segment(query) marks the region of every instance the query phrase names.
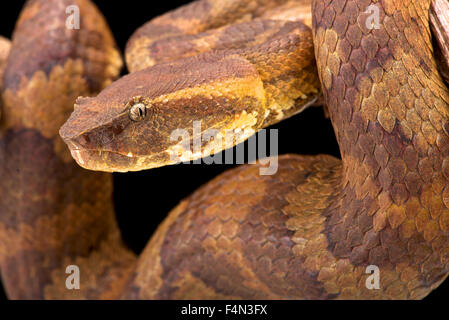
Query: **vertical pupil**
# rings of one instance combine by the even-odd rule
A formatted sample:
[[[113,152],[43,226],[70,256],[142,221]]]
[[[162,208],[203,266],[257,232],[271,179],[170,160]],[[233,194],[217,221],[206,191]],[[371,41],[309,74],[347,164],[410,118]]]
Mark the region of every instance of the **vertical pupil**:
[[[132,120],[137,121],[143,120],[146,116],[147,112],[146,107],[144,104],[140,103],[133,105],[130,110],[130,117]]]

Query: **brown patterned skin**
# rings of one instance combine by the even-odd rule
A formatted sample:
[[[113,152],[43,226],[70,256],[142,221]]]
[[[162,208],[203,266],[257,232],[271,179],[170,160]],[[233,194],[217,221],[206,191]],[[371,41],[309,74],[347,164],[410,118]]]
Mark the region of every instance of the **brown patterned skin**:
[[[260,176],[258,166],[242,166],[217,177],[178,205],[161,225],[135,264],[117,239],[104,241],[90,255],[84,251],[78,259],[85,267],[102,265],[106,271],[91,275],[91,291],[81,297],[102,297],[106,295],[131,299],[204,299],[235,298],[258,299],[421,299],[443,281],[448,274],[449,184],[449,133],[447,105],[449,94],[438,73],[431,43],[428,18],[429,0],[356,0],[315,0],[312,6],[315,53],[325,98],[341,149],[342,161],[329,156],[308,157],[291,155],[279,157],[279,170],[274,176]],[[19,278],[24,285],[29,274],[39,274],[42,278],[33,291],[36,296],[67,297],[60,281],[64,274],[57,256],[69,261],[79,243],[68,238],[65,232],[48,232],[49,222],[37,228],[37,222],[53,218],[41,212],[29,215],[27,209],[18,214],[2,209],[2,224],[12,236],[2,238],[1,269],[10,295],[30,294],[23,285],[18,293],[11,283]],[[10,148],[27,145],[38,155],[26,160],[43,159],[52,150],[50,140],[39,140],[40,149],[35,146],[41,131],[21,134],[7,127],[13,138],[28,137],[16,145],[6,134],[1,143]],[[377,5],[381,12],[380,29],[367,30],[365,9],[372,4]],[[372,264],[380,267],[380,290],[366,289],[366,267]],[[104,112],[95,114],[94,104],[101,107],[101,100],[114,95],[107,90],[85,107],[85,114],[98,117],[98,123],[104,126]],[[18,250],[5,251],[18,241],[5,242],[21,234],[28,245],[40,244],[28,251]],[[109,272],[117,277],[130,275],[124,287],[108,288]],[[83,113],[76,110],[69,126],[75,131],[83,127]],[[67,243],[63,250],[47,237],[57,233],[57,244]],[[95,221],[90,230],[97,233],[104,222]],[[78,136],[70,132],[64,136],[69,143],[82,143],[70,140]],[[242,68],[241,79],[254,74]],[[87,196],[94,196],[102,184],[90,190]],[[22,185],[11,197],[24,194]],[[119,167],[136,165],[118,160]],[[2,171],[3,175],[17,172],[14,168]],[[86,225],[80,223],[77,232],[85,232]],[[85,216],[86,211],[78,210],[73,215]],[[46,260],[34,252],[56,258]],[[17,165],[21,157],[6,163]],[[24,208],[31,198],[23,197]],[[5,178],[1,181],[22,181]],[[55,192],[41,199],[48,200]],[[225,60],[233,66],[238,62]],[[47,280],[49,269],[53,277]],[[25,270],[17,272],[17,265]],[[194,66],[201,70],[201,63]]]
[[[449,228],[448,177],[448,153],[449,149],[448,128],[448,91],[439,74],[433,55],[428,13],[430,1],[391,0],[387,1],[316,1],[313,6],[314,40],[319,71],[325,98],[340,147],[343,162],[341,186],[322,215],[326,217],[325,230],[328,251],[338,260],[346,260],[356,270],[370,264],[377,265],[383,274],[382,285],[379,296],[383,298],[422,298],[443,281],[448,273]],[[368,14],[363,13],[369,5],[376,5],[380,10],[380,28],[369,30],[365,24]],[[341,296],[367,297],[365,289],[358,283]],[[325,279],[338,284],[338,276],[330,272]]]
[[[172,211],[157,231],[139,258],[133,277],[123,297],[129,299],[334,299],[338,294],[318,279],[320,261],[332,258],[332,253],[326,253],[325,218],[321,213],[327,205],[327,200],[337,190],[340,180],[341,164],[339,160],[329,156],[310,157],[287,155],[279,158],[279,170],[274,176],[260,176],[258,166],[242,166],[224,173],[197,191]],[[353,278],[349,263],[334,261],[339,271]]]
[[[110,174],[89,172],[77,166],[57,131],[73,110],[73,104],[77,96],[95,94],[118,76],[122,63],[111,34],[103,17],[89,0],[34,0],[26,3],[13,35],[11,53],[6,63],[2,92],[4,104],[0,128],[0,257],[0,268],[3,284],[8,297],[13,299],[98,298],[112,297],[122,284],[135,258],[133,254],[123,246],[115,219],[112,203],[112,178]],[[65,286],[67,265],[79,265],[83,280],[81,290],[67,290]],[[66,7],[74,4],[79,5],[82,29],[78,30],[66,29]]]
[[[218,0],[195,1],[151,20],[136,31],[128,42],[126,50],[126,59],[128,68],[131,73],[162,62],[172,61],[181,57],[196,55],[200,53],[223,48],[229,49],[237,45],[244,44],[249,41],[248,45],[253,45],[258,40],[252,38],[257,36],[257,26],[252,26],[251,21],[277,20],[290,21],[301,21],[311,28],[311,0],[277,0],[273,1],[257,0],[228,0],[224,1]],[[260,33],[264,41],[269,34]],[[236,25],[230,28],[225,27],[232,24]]]

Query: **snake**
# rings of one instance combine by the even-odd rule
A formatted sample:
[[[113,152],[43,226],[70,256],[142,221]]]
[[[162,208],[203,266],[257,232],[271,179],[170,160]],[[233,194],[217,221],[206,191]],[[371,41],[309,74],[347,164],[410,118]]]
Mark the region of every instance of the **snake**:
[[[1,65],[3,73],[0,136],[0,272],[7,296],[13,299],[422,299],[443,282],[449,273],[449,134],[448,113],[449,93],[435,60],[429,18],[430,0],[198,0],[149,21],[132,35],[125,51],[129,74],[118,79],[123,61],[106,22],[97,8],[88,0],[28,0],[17,23],[7,58]],[[140,255],[133,253],[122,240],[112,207],[112,172],[136,171],[175,164],[174,155],[182,155],[181,161],[195,160],[242,142],[257,131],[296,114],[320,100],[322,95],[340,147],[341,159],[327,155],[309,156],[289,154],[278,157],[279,169],[274,175],[259,175],[260,164],[239,166],[223,173],[180,202],[166,217]],[[214,128],[215,136],[194,152],[187,150],[192,138],[185,145],[169,138],[172,131],[180,128],[191,134],[193,122],[201,119],[203,133]],[[82,275],[79,291],[66,289],[67,265],[78,265]],[[67,29],[65,8],[75,3],[80,8],[81,29]],[[378,267],[379,288],[369,288],[367,268]],[[244,131],[233,142],[217,144],[226,130]],[[378,8],[378,26],[367,23],[373,13],[368,8]],[[151,202],[144,202],[151,214]]]

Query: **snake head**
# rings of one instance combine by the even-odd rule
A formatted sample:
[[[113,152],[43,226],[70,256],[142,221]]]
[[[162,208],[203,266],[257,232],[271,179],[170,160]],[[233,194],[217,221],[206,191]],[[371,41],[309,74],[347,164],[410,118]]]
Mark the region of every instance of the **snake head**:
[[[112,84],[94,98],[78,98],[73,113],[60,130],[60,135],[67,144],[73,157],[82,167],[93,170],[126,172],[153,168],[195,159],[217,152],[241,142],[255,132],[262,121],[265,95],[263,85],[253,65],[238,56],[224,56],[217,53],[189,58],[171,63],[162,64],[127,75]],[[199,150],[193,150],[194,128],[199,123],[201,127],[196,133],[201,135],[208,131],[208,141],[201,141]],[[219,138],[232,129],[240,129],[238,139],[223,143],[223,139],[218,143]]]

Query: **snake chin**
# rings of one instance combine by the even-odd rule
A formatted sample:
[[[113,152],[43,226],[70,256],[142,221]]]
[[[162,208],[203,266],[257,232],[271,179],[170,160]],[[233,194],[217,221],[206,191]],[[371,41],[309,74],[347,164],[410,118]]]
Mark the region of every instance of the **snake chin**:
[[[96,171],[111,172],[121,172],[123,173],[133,171],[137,171],[159,167],[167,165],[165,161],[158,161],[155,156],[147,157],[136,156],[129,153],[125,155],[114,151],[93,150],[73,148],[69,147],[72,157],[79,165],[85,169]]]
[[[112,150],[92,149],[87,149],[80,146],[74,142],[69,140],[65,140],[72,157],[78,165],[85,169],[94,171],[113,172],[119,172],[124,173],[134,171],[138,171],[156,168],[179,163],[179,162],[172,159],[167,151],[158,152],[153,154],[142,156],[136,155],[131,152],[126,153]]]
[[[111,167],[110,161],[105,161],[105,159],[121,159],[118,163],[122,163],[127,160],[127,164],[126,167],[129,167],[136,160],[132,157],[124,156],[118,153],[109,152],[105,151],[87,150],[77,149],[70,149],[71,154],[74,160],[82,167],[89,170],[97,171],[112,172],[116,171],[121,172],[126,172],[129,171],[120,166]]]

